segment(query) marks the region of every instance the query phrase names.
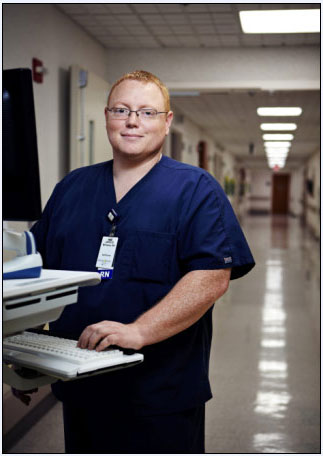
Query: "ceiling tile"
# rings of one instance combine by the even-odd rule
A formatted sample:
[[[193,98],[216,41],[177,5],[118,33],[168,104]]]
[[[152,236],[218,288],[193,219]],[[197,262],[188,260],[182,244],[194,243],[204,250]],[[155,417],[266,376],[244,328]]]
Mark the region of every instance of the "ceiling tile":
[[[108,9],[107,5],[103,4],[90,4],[92,5],[88,6],[88,12],[91,14],[105,14],[109,13],[109,9]]]
[[[237,19],[236,19],[235,15],[231,14],[221,13],[215,14],[213,13],[212,15],[213,19],[216,24],[233,24],[237,23]]]
[[[148,29],[144,26],[128,26],[126,27],[128,32],[133,35],[139,35],[143,36],[144,35],[151,36],[151,34]]]
[[[172,4],[166,3],[168,4],[158,4],[158,8],[161,13],[169,14],[178,13],[183,13],[185,9],[184,5],[182,4]]]
[[[182,34],[188,35],[193,33],[192,27],[189,25],[178,25],[174,26],[171,26],[172,32],[177,35],[184,35]]]
[[[123,14],[115,16],[117,17],[117,18],[120,22],[121,23],[125,25],[140,25],[141,23],[140,19],[135,15],[133,14],[129,15],[127,14],[121,15]]]
[[[113,36],[122,35],[127,35],[127,31],[125,27],[121,26],[110,26],[106,28],[108,29],[107,30],[110,35],[115,35]]]
[[[191,35],[181,35],[177,37],[177,38],[180,43],[186,47],[192,46],[193,47],[197,47],[200,45],[199,41],[195,36]]]
[[[97,23],[94,17],[87,15],[80,15],[76,16],[77,15],[73,16],[73,18],[75,21],[83,26],[90,25],[97,25]]]
[[[216,27],[217,32],[221,34],[239,34],[240,32],[240,27],[239,29],[238,25],[234,24],[230,23],[232,24],[217,24]]]
[[[108,15],[95,15],[93,16],[98,24],[107,25],[116,25],[116,23],[119,23],[118,19],[114,16],[110,14]]]
[[[165,36],[158,36],[158,39],[160,42],[168,47],[175,47],[179,46],[179,42],[176,36],[174,35],[169,35]]]
[[[171,34],[172,32],[171,27],[170,27],[167,25],[153,25],[155,26],[151,27],[150,28],[154,34],[163,35]]]
[[[232,4],[208,4],[208,10],[211,12],[216,12],[220,13],[227,12],[231,12],[232,10]]]
[[[74,14],[82,14],[80,13],[87,14],[88,12],[86,5],[78,4],[57,4],[58,8],[64,11],[69,14],[73,15]]]
[[[262,36],[264,35],[258,34],[242,34],[240,39],[242,43],[243,44],[247,46],[260,46],[263,44],[262,40]]]
[[[210,34],[215,34],[215,29],[214,25],[196,25],[195,24],[194,29],[198,34],[202,34],[206,35],[207,34],[212,35]]]
[[[148,37],[138,36],[137,39],[137,41],[143,45],[145,47],[158,47],[160,46],[157,40],[153,37],[149,37],[149,39],[146,38]]]
[[[133,4],[132,7],[139,13],[157,13],[159,12],[156,5],[151,4]]]
[[[186,4],[185,7],[185,12],[188,13],[199,13],[208,12],[208,5],[206,4]]]
[[[157,14],[143,14],[141,17],[145,23],[153,25],[156,24],[166,24],[165,20],[164,19],[161,15]]]
[[[240,42],[239,43],[239,38],[235,35],[222,35],[220,39],[221,40],[221,44],[225,46],[238,46]]]
[[[219,38],[214,35],[199,35],[199,37],[200,43],[206,46],[218,46],[221,44]]]
[[[190,13],[189,18],[192,24],[212,24],[212,16],[209,14],[191,14]]]
[[[164,14],[164,18],[167,24],[172,25],[179,24],[177,25],[185,24],[189,24],[188,18],[184,15],[180,14]]]
[[[108,3],[107,6],[110,12],[111,12],[114,14],[131,14],[132,12],[131,8],[126,4],[115,4],[117,3],[112,4]]]

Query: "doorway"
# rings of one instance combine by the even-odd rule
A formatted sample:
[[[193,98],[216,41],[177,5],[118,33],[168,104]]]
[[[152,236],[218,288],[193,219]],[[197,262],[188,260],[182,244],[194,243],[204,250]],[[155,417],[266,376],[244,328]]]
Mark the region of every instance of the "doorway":
[[[272,214],[278,214],[287,215],[289,208],[289,196],[290,178],[290,174],[273,174],[273,184],[272,189],[273,187],[272,200]]]
[[[198,144],[197,148],[198,154],[198,166],[208,171],[208,159],[207,146],[205,141],[200,141]]]

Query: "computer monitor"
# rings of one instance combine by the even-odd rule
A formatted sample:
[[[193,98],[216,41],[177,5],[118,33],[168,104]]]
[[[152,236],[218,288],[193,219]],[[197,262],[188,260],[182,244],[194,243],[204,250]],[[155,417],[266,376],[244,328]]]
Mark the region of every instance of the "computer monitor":
[[[32,77],[30,69],[18,68],[3,71],[3,99],[2,122],[3,145],[2,149],[3,189],[2,203],[3,221],[34,221],[39,219],[41,215],[41,200],[38,155]]]

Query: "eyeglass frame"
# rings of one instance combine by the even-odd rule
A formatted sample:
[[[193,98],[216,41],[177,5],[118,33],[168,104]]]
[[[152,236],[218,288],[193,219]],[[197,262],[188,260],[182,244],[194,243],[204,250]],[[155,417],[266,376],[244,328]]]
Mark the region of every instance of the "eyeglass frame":
[[[158,114],[164,113],[167,114],[171,111],[158,112],[156,109],[152,108],[141,108],[137,110],[131,110],[127,108],[121,108],[123,107],[117,108],[113,108],[105,107],[106,111],[111,112],[115,109],[123,109],[126,111],[128,111],[128,113],[127,117],[121,118],[118,119],[121,120],[125,120],[129,118],[132,112],[135,112],[137,117],[138,118],[142,119],[144,117],[140,117],[139,112],[145,112],[145,109],[153,111],[157,114],[151,118],[155,118]],[[148,120],[148,117],[147,118]]]

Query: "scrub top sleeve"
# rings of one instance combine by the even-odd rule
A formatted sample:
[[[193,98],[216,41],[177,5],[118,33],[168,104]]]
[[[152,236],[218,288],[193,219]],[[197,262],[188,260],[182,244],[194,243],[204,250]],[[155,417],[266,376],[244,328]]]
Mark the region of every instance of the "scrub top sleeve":
[[[184,273],[194,270],[206,270],[232,268],[231,279],[239,278],[250,271],[255,264],[248,245],[228,199],[220,185],[209,174],[203,174],[200,179],[190,199],[183,207],[183,214],[178,241],[180,262]]]

